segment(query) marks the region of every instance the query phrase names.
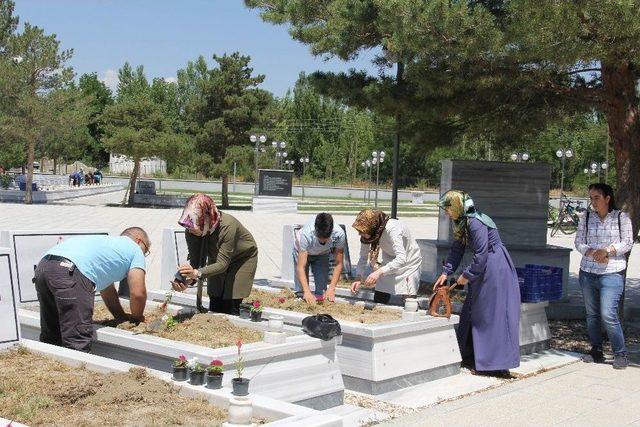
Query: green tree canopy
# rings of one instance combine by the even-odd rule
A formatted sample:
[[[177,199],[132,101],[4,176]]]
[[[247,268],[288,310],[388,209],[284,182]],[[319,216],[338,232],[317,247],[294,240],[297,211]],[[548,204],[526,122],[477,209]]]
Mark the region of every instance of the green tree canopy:
[[[277,24],[289,23],[292,37],[310,45],[313,53],[350,59],[369,49],[379,49],[377,61],[383,71],[378,77],[355,71],[347,74],[320,73],[316,76],[323,91],[352,105],[366,106],[388,114],[403,114],[405,134],[432,146],[445,143],[460,134],[488,137],[502,145],[533,136],[551,122],[575,113],[599,111],[606,119],[615,154],[617,178],[617,198],[631,215],[636,234],[640,226],[640,113],[636,83],[640,77],[640,2],[636,0],[513,0],[509,1],[491,0],[460,1],[436,0],[421,2],[410,0],[244,0],[249,7],[260,8],[264,20]],[[394,79],[383,72],[395,61],[404,72],[403,79]]]

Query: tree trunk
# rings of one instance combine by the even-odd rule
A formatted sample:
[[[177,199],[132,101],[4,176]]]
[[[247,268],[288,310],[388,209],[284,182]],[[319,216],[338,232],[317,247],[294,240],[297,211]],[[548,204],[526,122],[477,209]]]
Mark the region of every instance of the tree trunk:
[[[53,174],[56,175],[58,174],[58,170],[57,169],[58,165],[58,161],[57,157],[54,157],[53,160]]]
[[[616,162],[617,187],[616,198],[617,206],[630,215],[633,226],[633,234],[635,239],[640,227],[640,120],[639,99],[636,93],[636,83],[634,74],[629,64],[612,64],[602,63],[603,88],[605,96],[604,112],[608,122],[610,139],[613,145]]]
[[[26,185],[25,200],[25,204],[32,204],[33,200],[32,195],[33,171],[33,166],[35,155],[35,144],[33,141],[29,141],[27,149],[27,170]]]
[[[222,180],[221,199],[222,197],[221,203],[222,203],[221,207],[224,208],[228,208],[229,206],[228,184],[228,175],[226,172],[222,174]]]
[[[130,184],[128,202],[128,206],[133,206],[134,202],[135,188],[140,166],[140,159],[138,158],[134,158],[134,166],[132,174],[130,180]]]

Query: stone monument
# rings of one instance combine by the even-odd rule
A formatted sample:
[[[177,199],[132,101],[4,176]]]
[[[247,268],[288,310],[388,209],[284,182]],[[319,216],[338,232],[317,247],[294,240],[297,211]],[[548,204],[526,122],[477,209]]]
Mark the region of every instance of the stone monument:
[[[515,163],[457,160],[443,160],[440,190],[441,195],[451,189],[463,190],[471,195],[477,208],[490,216],[496,222],[501,237],[517,267],[523,267],[527,264],[540,264],[563,268],[563,298],[566,298],[569,264],[570,249],[547,244],[547,222],[551,168],[546,163]],[[441,272],[441,266],[451,247],[453,239],[451,223],[443,212],[439,211],[438,240],[418,239],[423,259],[422,270],[422,280],[433,281]],[[473,256],[468,250],[460,266],[468,264]]]
[[[268,213],[297,213],[297,201],[291,197],[292,193],[293,171],[283,170],[279,170],[259,169],[258,195],[253,197],[252,204],[252,209],[255,212]]]

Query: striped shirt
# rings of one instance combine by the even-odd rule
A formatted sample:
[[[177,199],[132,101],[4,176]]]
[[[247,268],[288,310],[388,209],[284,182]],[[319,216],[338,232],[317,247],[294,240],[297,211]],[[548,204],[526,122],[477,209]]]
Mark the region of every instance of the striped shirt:
[[[626,268],[625,254],[630,251],[633,245],[633,239],[632,224],[628,214],[614,209],[602,220],[596,212],[590,211],[588,229],[585,230],[586,213],[581,216],[575,239],[575,247],[583,256],[581,262],[580,269],[586,272],[596,274],[603,274],[619,272]],[[597,263],[591,256],[587,256],[586,252],[591,249],[605,249],[609,247],[615,249],[615,255],[609,255],[607,264]],[[620,212],[620,230],[618,218]]]

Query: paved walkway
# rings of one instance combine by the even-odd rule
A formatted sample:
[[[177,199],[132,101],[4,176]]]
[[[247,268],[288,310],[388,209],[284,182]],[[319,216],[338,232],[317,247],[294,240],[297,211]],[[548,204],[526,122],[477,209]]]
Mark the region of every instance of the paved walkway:
[[[493,389],[450,402],[445,403],[381,424],[387,426],[537,426],[640,426],[640,368],[637,364],[623,371],[616,371],[609,365],[587,364],[580,362]]]

